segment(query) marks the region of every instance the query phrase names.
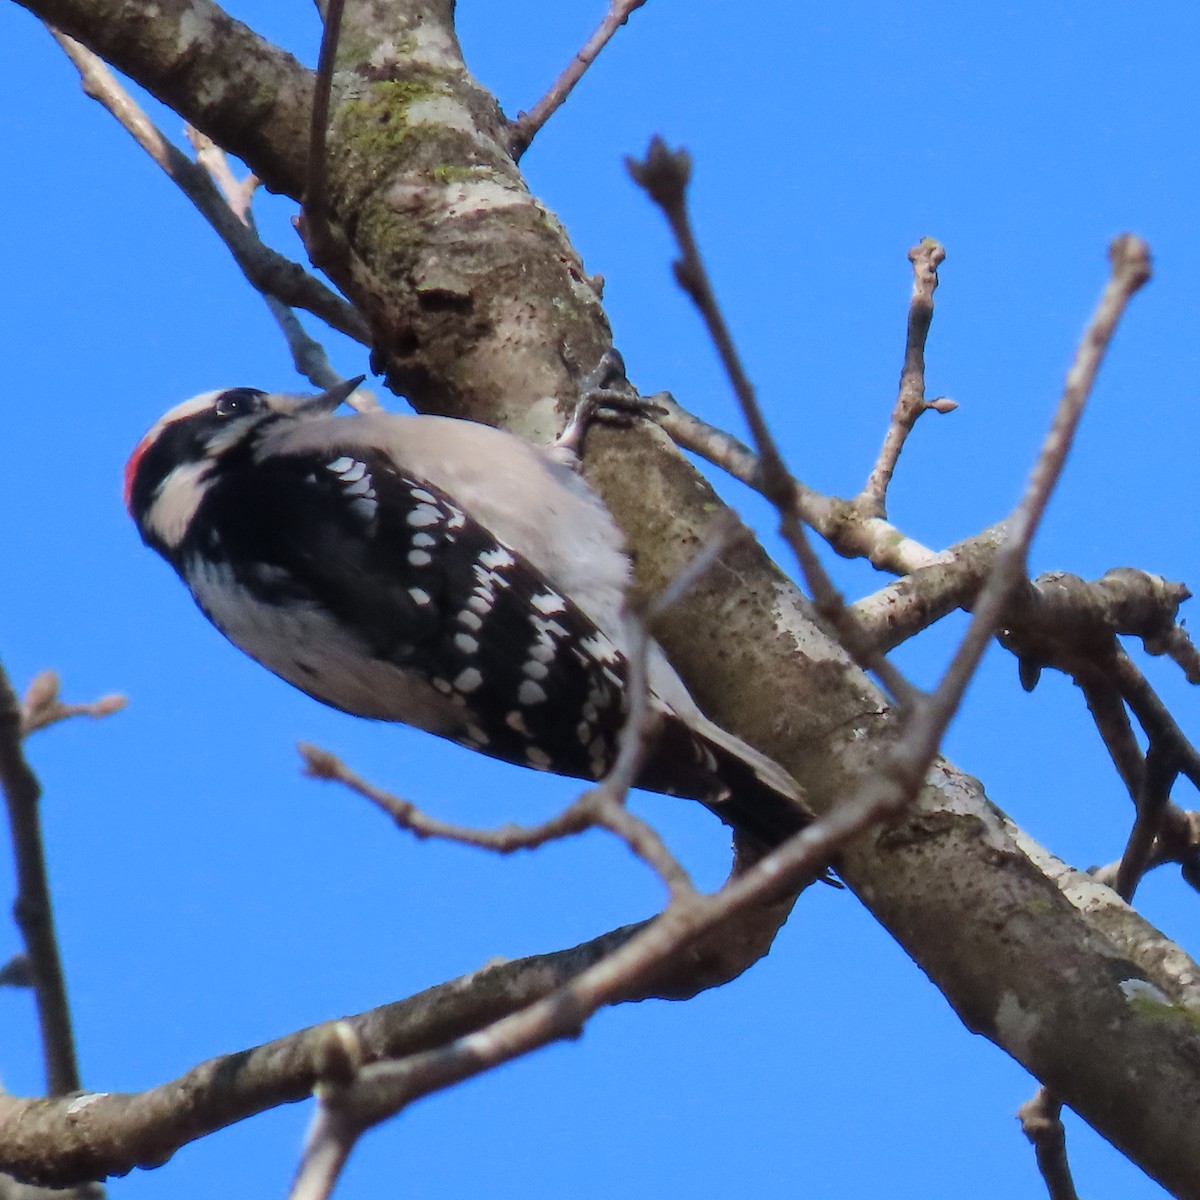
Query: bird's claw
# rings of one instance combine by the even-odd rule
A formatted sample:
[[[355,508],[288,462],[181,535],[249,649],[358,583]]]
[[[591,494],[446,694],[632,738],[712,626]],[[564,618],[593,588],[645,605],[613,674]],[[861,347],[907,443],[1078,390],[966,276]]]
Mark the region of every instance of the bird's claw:
[[[655,419],[665,411],[650,398],[642,398],[626,380],[623,359],[615,349],[610,349],[601,358],[597,365],[581,382],[578,400],[562,432],[553,445],[553,449],[577,459],[581,456],[587,431],[593,420],[602,420],[627,428],[638,418]]]

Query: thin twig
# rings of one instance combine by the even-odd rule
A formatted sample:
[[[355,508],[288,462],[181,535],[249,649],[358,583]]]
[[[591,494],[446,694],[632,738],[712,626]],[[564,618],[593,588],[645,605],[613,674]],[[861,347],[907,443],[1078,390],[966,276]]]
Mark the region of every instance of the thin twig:
[[[1153,742],[1146,753],[1140,788],[1136,797],[1136,816],[1117,872],[1114,888],[1127,903],[1132,903],[1137,886],[1150,865],[1152,854],[1170,799],[1170,792],[1179,773],[1171,755],[1163,751]]]
[[[981,548],[994,550],[1000,530],[995,526],[945,551],[934,552],[883,519],[865,518],[855,512],[850,501],[818,492],[793,477],[795,507],[802,520],[820,534],[840,556],[865,559],[880,570],[903,576],[901,586],[916,573],[929,568],[940,573],[957,572],[965,555]],[[759,458],[737,438],[689,413],[668,392],[659,392],[646,399],[657,410],[655,421],[679,447],[694,453],[759,493],[765,494]],[[945,605],[944,612],[958,607],[965,590],[951,585],[952,599]],[[969,578],[967,590],[973,595],[980,583]],[[930,606],[939,607],[939,596],[931,596]]]
[[[694,893],[675,897],[657,918],[598,962],[543,999],[451,1043],[401,1059],[364,1067],[352,1083],[326,1099],[297,1180],[339,1171],[353,1141],[366,1130],[394,1115],[415,1099],[449,1087],[552,1042],[575,1037],[594,1011],[635,991],[704,934],[750,907],[767,902],[814,879],[847,840],[878,822],[882,807],[896,803],[891,794],[867,803],[865,789],[729,881],[713,896]],[[318,1197],[329,1193],[293,1189],[292,1196]]]
[[[38,674],[31,682],[22,701],[22,737],[41,730],[64,720],[79,716],[99,719],[121,711],[127,704],[127,697],[120,694],[108,694],[94,701],[85,703],[65,703],[60,696],[60,682],[56,672],[48,670]]]
[[[304,761],[305,773],[312,778],[340,783],[379,808],[400,827],[420,839],[434,839],[487,850],[506,855],[519,851],[535,849],[549,842],[582,833],[595,825],[595,816],[586,794],[550,819],[537,825],[527,826],[509,823],[490,829],[463,826],[440,820],[426,813],[413,803],[376,787],[356,774],[331,752],[300,742],[298,749]]]
[[[344,0],[327,0],[324,12],[324,25],[314,89],[306,179],[299,228],[312,262],[323,269],[337,259],[341,249],[328,221],[326,142],[331,105],[332,84],[344,5]]]
[[[945,249],[934,239],[926,238],[907,253],[913,268],[913,286],[908,318],[905,357],[901,375],[898,396],[878,459],[854,505],[865,516],[885,518],[887,490],[903,447],[918,418],[931,407],[941,412],[953,411],[954,402],[942,399],[929,403],[925,397],[925,346],[934,311],[934,294],[938,285],[937,269],[945,258]]]
[[[510,128],[507,148],[514,160],[518,162],[537,134],[550,118],[561,106],[606,45],[635,10],[645,4],[647,0],[611,0],[608,13],[551,87],[529,112],[520,112]]]
[[[717,520],[699,550],[645,608],[644,614],[628,614],[625,621],[628,648],[625,696],[628,711],[617,741],[617,753],[606,777],[550,819],[530,827],[509,823],[487,830],[445,822],[426,813],[414,804],[369,784],[328,751],[302,743],[298,748],[305,761],[305,772],[315,778],[339,782],[381,809],[399,826],[420,838],[433,838],[503,854],[532,849],[600,826],[623,840],[629,849],[659,875],[672,896],[691,893],[695,886],[654,829],[626,809],[625,794],[636,783],[658,715],[652,703],[646,666],[650,639],[645,625],[677,602],[710,569],[733,540],[746,534],[739,522]]]
[[[48,1095],[60,1095],[79,1089],[80,1083],[67,991],[55,927],[40,818],[41,788],[22,751],[23,714],[21,705],[4,670],[0,666],[0,788],[4,793],[17,876],[17,896],[12,910],[24,941],[32,976],[41,1033]]]
[[[792,548],[819,613],[828,620],[855,661],[874,674],[892,695],[902,701],[913,696],[913,688],[864,634],[811,547],[797,502],[796,482],[788,470],[764,416],[714,292],[697,243],[688,210],[687,191],[692,164],[686,151],[670,151],[661,138],[655,137],[643,161],[626,159],[631,175],[661,209],[670,226],[682,255],[674,264],[675,277],[699,311],[737,397],[758,453],[762,493],[775,507],[780,517],[780,532]]]
[[[906,716],[904,735],[891,756],[891,767],[915,780],[924,775],[982,655],[999,626],[1012,593],[1025,581],[1029,546],[1061,472],[1105,352],[1131,297],[1150,279],[1149,249],[1139,240],[1127,234],[1115,240],[1110,248],[1111,276],[1077,352],[1050,429],[1021,500],[1010,521],[1008,537],[997,553],[994,571],[979,596],[968,631],[935,694]],[[1043,1089],[1036,1099],[1050,1116],[1034,1140],[1039,1165],[1055,1200],[1066,1200],[1073,1195],[1063,1142],[1056,1143],[1053,1126],[1057,1118],[1057,1100]]]
[[[1184,733],[1167,706],[1123,649],[1118,648],[1113,659],[1113,679],[1124,701],[1128,705],[1151,744],[1170,755],[1176,768],[1190,780],[1195,787],[1200,788],[1200,754]]]
[[[186,125],[185,134],[193,148],[197,163],[205,169],[220,191],[230,209],[239,220],[253,232],[257,231],[252,209],[253,198],[261,181],[251,172],[242,180],[238,180],[229,164],[228,156],[212,139],[191,125]]]
[[[195,164],[163,135],[97,56],[70,37],[50,28],[52,35],[78,70],[85,93],[109,111],[193,204],[225,244],[250,284],[265,296],[272,296],[292,307],[304,309],[352,339],[365,345],[369,344],[369,331],[359,312],[296,263],[264,245],[230,210],[204,169]]]
[[[1115,769],[1132,798],[1136,798],[1141,788],[1144,760],[1130,721],[1128,712],[1111,678],[1100,670],[1094,680],[1090,675],[1078,674],[1074,676],[1084,695],[1086,705]]]
[[[1062,470],[1103,358],[1130,299],[1151,277],[1150,257],[1147,245],[1133,235],[1121,235],[1110,245],[1111,274],[1096,310],[1084,332],[1051,425],[1023,495],[1008,524],[1008,535],[996,554],[994,570],[979,595],[968,630],[936,692],[913,712],[896,754],[897,765],[908,771],[924,774],[984,652],[1001,623],[1013,593],[1026,581],[1028,550]]]
[[[315,387],[329,389],[343,382],[342,377],[334,370],[322,345],[308,334],[292,308],[271,295],[263,293],[263,297],[269,311],[282,332],[297,371]],[[189,126],[186,133],[197,155],[197,162],[206,170],[221,193],[234,216],[257,238],[257,226],[253,214],[252,201],[259,182],[253,174],[240,181],[234,175],[224,151],[205,135]],[[358,388],[346,402],[358,412],[374,411],[380,407],[376,398],[368,389]]]
[[[1062,1104],[1045,1087],[1039,1087],[1034,1096],[1020,1107],[1017,1114],[1024,1133],[1034,1147],[1037,1164],[1047,1188],[1050,1200],[1078,1200],[1067,1157],[1065,1131],[1061,1118]]]

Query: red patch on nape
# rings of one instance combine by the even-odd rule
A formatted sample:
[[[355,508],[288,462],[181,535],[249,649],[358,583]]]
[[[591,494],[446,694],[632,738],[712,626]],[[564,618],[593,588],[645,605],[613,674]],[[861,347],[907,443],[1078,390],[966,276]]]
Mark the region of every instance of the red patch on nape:
[[[138,444],[128,459],[124,469],[123,486],[123,499],[125,507],[129,511],[133,484],[142,458],[151,439],[147,434]]]

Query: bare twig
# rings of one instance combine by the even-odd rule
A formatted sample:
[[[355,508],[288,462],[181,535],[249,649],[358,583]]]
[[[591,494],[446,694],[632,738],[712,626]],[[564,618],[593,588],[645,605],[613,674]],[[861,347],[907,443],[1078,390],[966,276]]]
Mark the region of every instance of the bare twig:
[[[994,566],[975,606],[975,617],[936,694],[925,704],[871,645],[853,614],[847,611],[800,531],[795,500],[796,488],[763,417],[704,270],[686,209],[686,188],[691,168],[686,153],[672,153],[656,138],[644,162],[629,164],[633,175],[665,213],[683,255],[675,265],[677,279],[700,310],[739,399],[760,455],[758,470],[764,493],[781,513],[782,531],[792,544],[821,613],[832,621],[844,645],[860,664],[876,672],[892,693],[909,704],[908,731],[891,765],[904,777],[914,781],[924,774],[985,648],[1000,625],[1011,595],[1024,580],[1028,546],[1064,464],[1085,401],[1124,305],[1149,276],[1149,259],[1144,245],[1130,237],[1119,239],[1112,246],[1113,275],[1081,345],[1053,423],[1023,499],[1010,522],[1007,539],[996,554]],[[917,331],[910,335],[909,395],[916,393],[930,306],[918,304]],[[878,494],[882,498],[892,468],[885,463]],[[928,266],[932,269],[940,259],[931,246]],[[892,467],[903,438],[890,451]]]
[[[1111,274],[1098,306],[1083,335],[1050,428],[1023,495],[1008,524],[1008,535],[996,554],[994,570],[979,595],[968,630],[936,692],[913,713],[897,755],[903,750],[908,769],[925,771],[990,640],[1000,626],[1012,596],[1025,581],[1028,549],[1065,463],[1084,408],[1105,353],[1131,297],[1150,279],[1150,255],[1145,243],[1131,235],[1121,235],[1110,246]]]
[[[245,225],[256,233],[256,227],[252,211],[252,202],[260,182],[254,174],[249,172],[243,180],[238,180],[229,164],[228,156],[212,139],[189,124],[185,129],[185,134],[193,148],[197,163],[206,170],[220,191],[231,211]]]
[[[941,412],[953,411],[954,403],[943,399],[929,403],[925,397],[925,345],[934,310],[934,293],[938,285],[937,269],[945,257],[945,249],[934,239],[926,238],[908,252],[913,268],[913,287],[908,319],[905,355],[897,400],[879,456],[860,495],[854,501],[855,507],[865,516],[882,518],[886,516],[886,494],[902,449],[918,418],[931,407]]]
[[[762,493],[775,507],[780,517],[780,533],[792,548],[819,613],[830,622],[847,651],[862,667],[873,672],[887,690],[898,699],[910,698],[913,689],[866,637],[813,550],[803,526],[803,517],[797,501],[797,484],[787,468],[763,414],[712,287],[692,227],[686,198],[692,163],[686,151],[671,151],[659,137],[653,138],[644,161],[626,159],[631,175],[664,213],[682,255],[674,264],[675,277],[700,313],[735,392],[759,455],[758,472]]]
[[[1143,756],[1132,728],[1127,710],[1110,676],[1102,670],[1096,672],[1097,678],[1090,678],[1091,673],[1074,675],[1082,691],[1090,714],[1119,776],[1131,796],[1136,798],[1141,788],[1143,769]]]
[[[891,793],[868,801],[865,789],[732,879],[714,896],[692,893],[674,897],[662,913],[614,951],[541,1000],[453,1042],[398,1060],[365,1067],[350,1084],[328,1098],[323,1109],[336,1105],[336,1116],[319,1115],[318,1121],[335,1120],[340,1124],[336,1135],[309,1141],[325,1163],[312,1166],[313,1176],[325,1177],[330,1169],[339,1170],[350,1142],[364,1131],[396,1114],[414,1100],[451,1086],[559,1039],[574,1038],[595,1010],[640,989],[673,958],[707,932],[751,906],[767,902],[814,879],[845,841],[877,822],[882,806],[895,803]],[[310,1168],[306,1161],[298,1178],[306,1178]],[[328,1193],[314,1191],[302,1194],[313,1197]]]
[[[1136,796],[1136,816],[1118,869],[1114,886],[1116,891],[1127,903],[1131,903],[1138,884],[1149,866],[1154,845],[1159,833],[1170,798],[1170,793],[1178,773],[1171,756],[1152,743],[1146,755],[1140,787]]]
[[[333,368],[321,343],[309,335],[292,309],[272,295],[263,293],[264,301],[284,336],[297,371],[316,387],[328,390],[344,381]],[[252,209],[252,201],[259,182],[252,174],[239,182],[230,167],[227,155],[210,138],[189,126],[186,133],[196,153],[197,161],[210,175],[235,217],[257,238],[257,228]],[[359,413],[379,409],[378,401],[368,389],[358,388],[346,402]]]
[[[451,824],[428,815],[410,801],[395,796],[363,780],[331,753],[303,743],[299,747],[309,776],[341,783],[380,808],[401,827],[421,838],[434,838],[504,854],[539,848],[549,842],[576,835],[593,828],[605,828],[626,843],[629,849],[661,877],[672,896],[693,891],[690,878],[650,826],[627,810],[624,803],[626,792],[635,784],[657,719],[647,679],[647,655],[650,642],[645,623],[674,606],[710,567],[732,540],[745,534],[739,522],[715,521],[699,551],[646,607],[644,615],[631,614],[625,619],[629,646],[625,694],[628,712],[620,733],[614,763],[604,779],[550,819],[532,827],[511,823],[489,830]]]
[[[161,1164],[179,1147],[269,1108],[306,1098],[320,1082],[329,1026],[324,1024],[198,1064],[179,1077],[144,1092],[92,1094],[55,1103],[0,1096],[0,1144],[4,1150],[4,1167],[22,1178],[37,1178],[59,1186]],[[352,1027],[366,1062],[403,1058],[446,1045],[548,996],[589,967],[605,959],[651,923],[621,927],[576,947],[521,959],[494,962],[469,975],[436,986],[414,996],[343,1020]],[[746,968],[740,956],[732,972],[724,969],[719,946],[713,962],[682,990],[678,976],[653,973],[624,992],[613,990],[611,1003],[657,998],[683,999],[728,981]],[[816,872],[823,852],[820,844],[804,852]],[[774,905],[776,892],[767,887],[767,901],[748,900],[748,904]],[[769,867],[764,869],[775,885],[779,882]]]
[[[616,32],[646,0],[610,0],[609,11],[601,22],[547,92],[529,112],[521,112],[510,128],[508,143],[509,153],[518,162],[536,135],[555,112],[560,108],[574,88]]]
[[[93,1094],[54,1102],[0,1095],[0,1121],[6,1169],[22,1178],[38,1178],[57,1187],[128,1172],[139,1166],[159,1166],[179,1147],[269,1108],[307,1098],[320,1080],[318,1070],[328,1025],[320,1025],[198,1064],[179,1077],[144,1092]],[[468,975],[435,986],[413,996],[343,1020],[352,1027],[368,1061],[412,1054],[453,1039],[541,998],[630,938],[642,925],[620,927],[572,949],[491,963]],[[644,999],[650,992],[622,999]]]
[[[229,249],[237,265],[255,289],[290,306],[310,312],[360,344],[369,344],[368,327],[356,310],[299,265],[264,245],[231,211],[204,170],[189,159],[162,134],[96,55],[69,37],[50,28],[51,33],[79,71],[84,91],[108,110],[192,202]]]
[[[4,793],[17,876],[17,893],[13,911],[24,940],[36,999],[49,1095],[60,1095],[76,1090],[80,1083],[64,974],[56,935],[39,811],[41,788],[22,752],[23,711],[7,675],[0,666],[0,788]]]
[[[1057,1101],[1046,1088],[1040,1087],[1032,1098],[1019,1108],[1017,1115],[1026,1136],[1034,1146],[1037,1164],[1047,1188],[1050,1200],[1078,1200],[1067,1158],[1065,1132],[1061,1119],[1061,1102]]]
[[[120,694],[108,694],[92,702],[71,704],[62,701],[60,695],[60,682],[56,672],[48,670],[38,674],[31,682],[22,701],[22,736],[26,736],[64,720],[79,716],[100,719],[122,710],[127,705],[127,697]]]
[[[298,747],[309,777],[340,783],[379,808],[399,826],[420,839],[436,839],[504,854],[539,848],[549,842],[584,832],[595,825],[595,815],[587,793],[552,818],[535,826],[523,826],[511,823],[487,830],[444,822],[424,812],[413,803],[378,788],[361,778],[330,752],[302,742]]]
[[[307,173],[299,229],[313,263],[322,269],[337,261],[342,251],[328,221],[326,144],[331,104],[332,82],[345,0],[327,0],[323,11],[324,27],[318,61],[311,118]]]
[[[1177,770],[1188,778],[1196,788],[1200,788],[1200,754],[1184,733],[1166,705],[1138,668],[1123,650],[1118,647],[1113,658],[1113,679],[1124,701],[1128,705],[1151,744],[1170,756]]]
[[[1149,253],[1145,244],[1128,235],[1116,239],[1110,248],[1111,276],[1079,348],[1051,426],[1025,492],[1009,524],[1009,535],[997,554],[994,572],[981,592],[968,631],[936,693],[914,711],[892,759],[898,768],[914,773],[927,770],[941,738],[987,646],[999,626],[1011,596],[1025,580],[1029,546],[1062,469],[1104,355],[1129,300],[1150,277]],[[1074,1192],[1055,1192],[1064,1172],[1069,1182],[1064,1145],[1055,1146],[1052,1119],[1040,1127],[1041,1137],[1035,1142],[1039,1164],[1054,1196],[1066,1198]],[[1037,1098],[1057,1120],[1057,1101],[1046,1092]]]
[[[800,517],[845,557],[864,557],[879,569],[903,575],[945,558],[903,535],[897,528],[884,521],[865,519],[855,514],[848,502],[824,495],[793,478],[794,502]],[[678,446],[697,455],[765,496],[760,460],[752,451],[732,435],[709,424],[687,411],[666,391],[646,398],[658,411],[655,421]]]

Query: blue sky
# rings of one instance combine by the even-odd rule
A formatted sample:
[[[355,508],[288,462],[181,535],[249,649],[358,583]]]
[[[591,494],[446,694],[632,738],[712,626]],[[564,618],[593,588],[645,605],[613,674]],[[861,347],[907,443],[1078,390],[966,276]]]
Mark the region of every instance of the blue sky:
[[[525,157],[529,182],[564,222],[590,271],[605,275],[607,307],[632,379],[737,430],[735,407],[696,319],[671,281],[665,225],[628,180],[621,162],[657,132],[693,151],[696,222],[723,301],[789,462],[809,485],[850,495],[868,472],[895,395],[909,286],[908,247],[929,234],[948,247],[929,350],[929,387],[961,407],[920,423],[893,486],[891,517],[912,536],[939,548],[1003,516],[1019,492],[1080,332],[1104,280],[1108,239],[1129,228],[1151,242],[1157,273],[1120,330],[1033,562],[1090,576],[1134,564],[1195,586],[1200,579],[1194,496],[1200,301],[1195,73],[1200,14],[1192,5],[921,5],[678,4],[649,0]],[[213,386],[299,387],[280,337],[216,239],[117,125],[79,92],[71,66],[27,12],[5,2],[0,17],[8,462],[0,480],[6,574],[0,593],[0,656],[19,687],[47,665],[60,670],[70,699],[126,691],[127,712],[38,734],[29,751],[43,782],[53,881],[86,1081],[92,1089],[144,1089],[207,1057],[415,992],[487,961],[567,946],[654,910],[659,888],[599,835],[512,860],[408,840],[350,795],[298,776],[297,739],[333,748],[364,774],[450,818],[484,824],[550,813],[575,786],[484,760],[412,732],[326,712],[234,651],[206,624],[166,567],[142,547],[120,504],[120,468],[142,432],[171,403]],[[1041,1183],[1012,1115],[1034,1083],[990,1044],[969,1034],[917,968],[850,895],[820,888],[804,898],[768,959],[731,986],[686,1005],[647,1003],[600,1014],[580,1042],[553,1048],[415,1108],[359,1147],[339,1195],[644,1196],[791,1195],[1040,1196]],[[993,649],[949,737],[948,750],[1030,834],[1079,867],[1118,857],[1131,811],[1072,686],[1053,675],[1026,696],[1010,656]],[[510,113],[531,106],[603,12],[603,0],[459,0],[467,61]],[[111,1186],[114,1198],[284,1194],[309,1111],[302,1104],[244,1123]],[[703,881],[716,884],[724,867],[724,831],[694,806],[649,797],[639,801]],[[1164,1194],[1077,1121],[1068,1133],[1079,1188],[1091,1200]],[[0,990],[0,1080],[15,1093],[41,1087],[30,999]],[[311,63],[319,34],[313,6],[244,2],[230,10]],[[1138,896],[1146,915],[1195,952],[1200,940],[1197,898],[1164,870]],[[962,626],[952,619],[897,656],[920,683],[935,680]],[[1197,701],[1168,663],[1146,668],[1194,737]],[[257,213],[274,245],[298,256],[287,203],[263,196]],[[833,564],[853,597],[886,582],[861,565]],[[763,506],[735,485],[722,486],[774,545]],[[365,355],[332,337],[326,341],[343,375],[366,370]],[[16,930],[0,925],[0,961],[18,948]],[[13,893],[12,867],[0,854],[0,898]],[[169,135],[181,135],[179,118],[155,110]]]

